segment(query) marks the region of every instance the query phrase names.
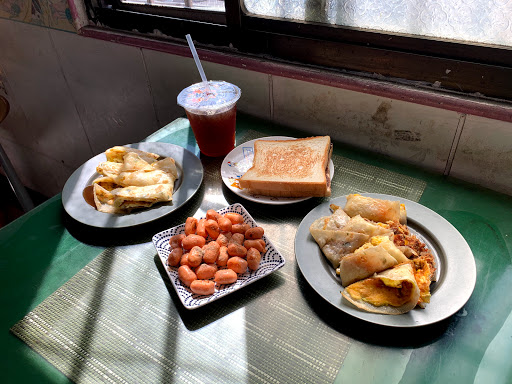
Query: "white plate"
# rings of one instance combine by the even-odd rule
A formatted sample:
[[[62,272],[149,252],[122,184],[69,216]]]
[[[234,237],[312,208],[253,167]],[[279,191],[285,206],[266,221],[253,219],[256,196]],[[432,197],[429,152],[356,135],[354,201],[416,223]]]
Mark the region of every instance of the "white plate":
[[[234,149],[225,157],[221,166],[221,174],[224,184],[234,193],[241,197],[251,201],[267,204],[280,205],[300,202],[312,198],[310,197],[293,198],[279,197],[273,197],[254,194],[240,187],[238,179],[252,166],[254,155],[254,142],[257,140],[291,140],[297,138],[281,136],[272,136],[253,140],[244,143],[238,146]],[[334,164],[330,159],[329,168],[330,176],[332,181],[334,173]]]
[[[437,281],[431,284],[431,302],[423,309],[416,308],[406,314],[398,315],[384,315],[371,313],[360,310],[343,298],[341,294],[343,290],[340,279],[310,234],[309,228],[315,219],[332,214],[329,208],[329,204],[335,204],[343,208],[346,203],[346,197],[336,198],[315,208],[305,216],[298,228],[295,241],[295,249],[296,259],[300,269],[305,278],[314,290],[329,303],[346,313],[363,320],[380,325],[395,327],[417,327],[439,322],[455,314],[469,299],[476,284],[476,267],[474,258],[470,248],[460,233],[445,219],[433,211],[415,202],[394,196],[368,193],[362,195],[387,200],[398,200],[406,206],[408,221],[407,225],[411,232],[421,239],[425,243],[436,259],[437,265]]]
[[[182,284],[178,277],[178,267],[171,267],[167,265],[167,259],[170,252],[170,247],[169,240],[174,235],[184,233],[185,223],[166,230],[154,235],[152,240],[161,261],[183,305],[188,309],[195,309],[205,305],[242,288],[281,268],[285,265],[285,259],[277,250],[264,234],[264,238],[266,246],[266,252],[262,256],[259,268],[255,271],[248,271],[243,274],[238,274],[238,280],[232,284],[216,287],[215,293],[209,296],[198,295],[193,293],[188,287]],[[258,225],[256,223],[244,207],[241,204],[237,203],[216,211],[222,214],[233,212],[238,213],[242,215],[247,223],[254,227]]]
[[[86,202],[83,197],[83,189],[92,184],[92,181],[101,175],[95,171],[97,166],[100,162],[107,161],[104,152],[89,160],[80,167],[69,177],[62,191],[62,202],[67,213],[76,220],[90,226],[104,228],[119,228],[128,227],[145,223],[155,220],[172,212],[189,200],[198,190],[203,178],[203,168],[200,159],[189,151],[179,146],[167,143],[151,142],[145,142],[125,145],[148,152],[152,152],[164,157],[171,157],[175,160],[178,172],[178,178],[175,183],[172,202],[158,204],[150,208],[134,210],[130,214],[117,215],[100,212]]]

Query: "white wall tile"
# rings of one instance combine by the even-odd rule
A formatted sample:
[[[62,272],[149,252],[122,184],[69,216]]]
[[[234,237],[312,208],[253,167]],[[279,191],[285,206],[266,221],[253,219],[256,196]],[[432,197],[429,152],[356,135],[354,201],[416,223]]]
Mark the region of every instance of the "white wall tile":
[[[138,142],[160,128],[157,122],[149,87],[141,50],[133,47],[80,36],[52,29],[51,34],[77,110],[79,114],[93,153],[97,154],[111,146]]]
[[[512,123],[471,116],[467,116],[455,154],[449,175],[495,190],[512,195]]]
[[[29,148],[17,144],[8,140],[2,140],[2,146],[14,168],[20,180],[25,186],[46,196],[51,197],[61,192],[64,185],[74,169],[65,166],[62,162]]]
[[[91,151],[64,77],[52,43],[48,28],[1,19],[0,24],[0,67],[6,84],[8,84],[7,95],[12,108],[12,114],[2,127],[2,137],[14,140],[21,146],[32,149],[70,167],[77,167],[86,159],[90,157]]]
[[[193,59],[144,49],[143,52],[155,108],[160,126],[164,126],[177,118],[185,115],[184,109],[177,104],[177,96],[182,89],[201,80],[194,63]]]
[[[329,135],[335,140],[375,152],[387,155],[439,172],[444,171],[460,116],[454,112],[443,110],[322,85],[274,76],[273,80],[274,100],[274,120],[279,123],[295,127],[312,133]]]
[[[223,80],[236,85],[241,89],[241,97],[237,105],[237,109],[248,114],[268,120],[271,118],[270,111],[269,75],[261,73],[209,62],[205,62],[203,66],[208,77],[213,80]]]
[[[4,97],[7,101],[9,106],[9,110],[7,115],[4,120],[0,125],[0,140],[9,140],[15,143],[19,138],[21,142],[25,141],[29,142],[30,136],[26,135],[31,133],[30,126],[20,103],[16,99],[12,88],[0,63],[0,95]]]
[[[177,56],[149,50],[143,50],[158,118],[161,126],[167,124],[176,118],[184,115],[184,109],[177,105],[177,97],[180,91],[190,85],[201,81],[200,75],[192,58]],[[213,80],[223,80],[234,84],[240,87],[243,95],[237,104],[237,110],[266,119],[270,119],[269,86],[268,75],[209,62],[203,60],[202,65],[208,79]]]

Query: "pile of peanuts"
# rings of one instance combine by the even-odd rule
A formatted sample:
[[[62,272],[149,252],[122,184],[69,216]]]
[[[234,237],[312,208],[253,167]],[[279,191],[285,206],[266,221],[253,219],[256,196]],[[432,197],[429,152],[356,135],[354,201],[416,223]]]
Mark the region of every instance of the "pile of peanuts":
[[[167,262],[170,267],[178,267],[178,277],[183,284],[189,287],[193,293],[203,295],[212,295],[215,291],[215,286],[236,283],[239,274],[245,273],[248,269],[253,271],[258,269],[261,259],[261,255],[267,251],[263,237],[264,231],[262,227],[251,227],[249,223],[244,223],[244,217],[237,213],[229,212],[222,215],[210,208],[206,213],[206,218],[198,219],[189,216],[186,221],[184,233],[172,236],[169,241],[171,250]]]

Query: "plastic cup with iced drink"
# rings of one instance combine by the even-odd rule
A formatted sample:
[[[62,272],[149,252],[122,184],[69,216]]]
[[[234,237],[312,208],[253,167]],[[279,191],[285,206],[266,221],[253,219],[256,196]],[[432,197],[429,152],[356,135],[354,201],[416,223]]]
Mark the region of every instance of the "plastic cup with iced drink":
[[[223,81],[209,81],[194,84],[182,90],[178,96],[177,101],[185,110],[198,145],[200,150],[204,155],[212,157],[224,156],[234,149],[235,145],[236,117],[236,104],[241,95],[240,88],[230,83]]]

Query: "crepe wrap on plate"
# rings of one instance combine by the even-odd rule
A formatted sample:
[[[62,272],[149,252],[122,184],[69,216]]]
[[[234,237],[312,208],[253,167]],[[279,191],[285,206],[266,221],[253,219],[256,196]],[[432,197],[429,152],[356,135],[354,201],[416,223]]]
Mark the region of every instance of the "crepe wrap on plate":
[[[401,205],[399,201],[395,201],[383,200],[364,196],[357,194],[351,194],[347,196],[347,201],[344,210],[349,216],[353,217],[359,215],[364,218],[377,222],[381,222],[384,223],[388,221],[392,221],[405,223],[406,219],[406,215],[405,206]]]
[[[368,248],[374,246],[380,246],[386,250],[392,257],[396,259],[398,263],[405,262],[409,260],[407,256],[399,249],[389,237],[385,236],[374,236],[369,239],[368,243],[367,243],[362,246]]]
[[[132,153],[128,153],[125,157],[125,163],[107,162],[102,162],[96,167],[97,172],[112,179],[117,184],[124,187],[129,186],[144,186],[158,184],[173,184],[177,177],[177,171],[173,158],[168,158],[150,164],[143,160],[138,154]]]
[[[369,238],[369,236],[365,234],[333,229],[322,229],[328,226],[326,224],[325,218],[321,218],[314,221],[310,227],[310,232],[326,257],[331,263],[334,268],[337,268],[342,257],[354,251],[366,242]]]
[[[121,146],[115,146],[104,151],[108,162],[114,162],[123,163],[125,155],[129,153],[135,153],[139,155],[145,161],[150,164],[154,162],[159,158],[158,154],[147,152],[134,148],[127,147]]]
[[[174,159],[168,157],[160,160],[158,155],[126,147],[113,147],[106,151],[108,161],[98,164],[96,169],[102,176],[93,181],[93,194],[96,207],[98,211],[114,214],[123,214],[128,213],[135,208],[145,208],[150,207],[156,203],[172,201],[172,196],[174,189],[174,183],[178,176],[177,168]]]
[[[321,230],[331,230],[342,229],[351,220],[349,216],[340,208],[336,209],[332,215],[321,217],[317,219],[311,224],[310,229]]]
[[[343,297],[360,309],[370,312],[393,315],[397,315],[405,313],[413,309],[416,305],[420,296],[420,291],[414,277],[414,273],[413,266],[409,263],[403,263],[370,277],[352,284],[345,288],[342,293]]]
[[[383,235],[391,237],[393,236],[393,232],[387,224],[381,223],[376,223],[368,220],[364,218],[359,215],[355,215],[357,216],[352,217],[343,228],[344,231],[363,233],[370,237]]]
[[[370,276],[377,272],[381,272],[398,264],[397,260],[388,253],[382,246],[378,245],[363,249],[342,257],[339,264],[340,278],[344,287]]]

